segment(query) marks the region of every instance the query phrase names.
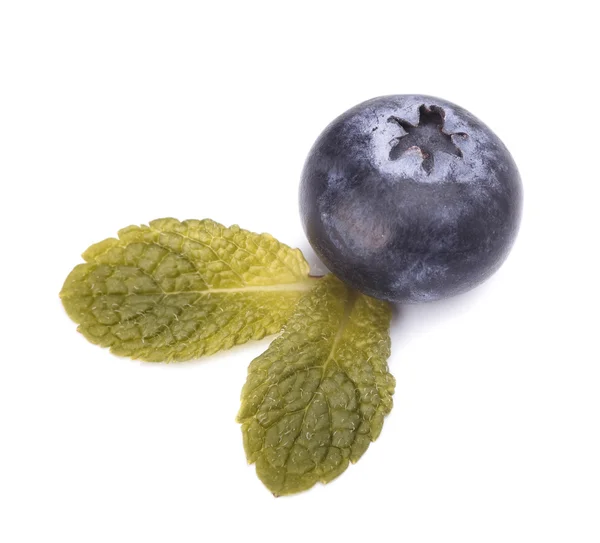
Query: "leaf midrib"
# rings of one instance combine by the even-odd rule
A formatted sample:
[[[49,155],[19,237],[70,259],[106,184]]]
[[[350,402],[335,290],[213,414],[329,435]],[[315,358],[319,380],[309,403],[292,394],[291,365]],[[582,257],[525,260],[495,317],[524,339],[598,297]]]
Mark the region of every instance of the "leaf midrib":
[[[321,381],[323,380],[327,366],[334,357],[335,352],[337,348],[350,319],[351,314],[357,301],[358,295],[355,291],[349,289],[348,297],[344,309],[344,313],[341,318],[335,337],[334,337],[330,352],[322,367],[322,374]]]
[[[175,291],[169,292],[163,291],[164,295],[193,294],[228,293],[241,292],[266,292],[289,291],[308,291],[312,289],[314,285],[313,280],[295,283],[258,286],[250,286],[230,288],[214,288],[199,290],[193,290]]]
[[[309,292],[314,286],[314,279],[301,282],[275,285],[253,286],[249,286],[229,288],[214,288],[198,290],[191,290],[173,291],[169,292],[165,291],[157,284],[159,292],[139,292],[117,293],[96,293],[86,294],[78,293],[74,294],[68,293],[65,294],[61,292],[61,298],[74,297],[95,297],[112,295],[117,296],[139,296],[148,295],[171,296],[185,294],[194,294],[201,295],[225,293],[265,292]]]

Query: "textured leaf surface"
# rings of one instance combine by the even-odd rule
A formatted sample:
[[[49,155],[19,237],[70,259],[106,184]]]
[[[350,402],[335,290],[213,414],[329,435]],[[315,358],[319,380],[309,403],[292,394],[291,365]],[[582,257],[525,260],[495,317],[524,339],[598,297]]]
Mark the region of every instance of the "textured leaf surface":
[[[209,354],[280,331],[292,313],[298,301],[315,281],[308,278],[309,267],[299,250],[290,248],[267,234],[255,234],[234,226],[227,228],[211,220],[191,220],[180,222],[174,219],[160,219],[143,226],[131,226],[119,231],[118,239],[110,238],[91,246],[83,255],[85,263],[76,266],[67,278],[60,294],[67,313],[79,325],[78,329],[91,342],[111,349],[115,354],[151,361],[185,360]]]
[[[391,315],[389,304],[351,291],[332,275],[323,279],[301,300],[280,337],[274,340],[266,352],[251,363],[242,393],[242,403],[238,418],[241,423],[246,453],[249,463],[255,463],[258,477],[276,495],[285,495],[308,489],[319,481],[327,483],[343,472],[351,462],[356,462],[380,433],[385,415],[391,411],[395,380],[388,371],[387,360],[390,353],[389,327]]]

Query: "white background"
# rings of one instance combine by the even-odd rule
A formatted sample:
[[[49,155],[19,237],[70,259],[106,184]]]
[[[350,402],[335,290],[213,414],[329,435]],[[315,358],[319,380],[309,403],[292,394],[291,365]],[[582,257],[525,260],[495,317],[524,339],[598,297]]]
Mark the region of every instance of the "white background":
[[[380,541],[425,542],[600,542],[600,386],[598,266],[599,136],[598,29],[591,2],[468,2],[464,1],[266,2],[7,1],[0,3],[0,203],[1,207],[0,540],[4,542]],[[335,482],[296,496],[274,499],[246,463],[235,417],[248,363],[268,346],[269,339],[197,362],[167,365],[132,362],[86,342],[65,314],[57,296],[64,279],[87,245],[116,234],[118,228],[160,217],[206,218],[270,234],[312,256],[299,222],[297,199],[299,174],[310,145],[329,121],[352,105],[377,95],[422,92],[450,99],[475,113],[503,139],[520,167],[526,198],[521,233],[510,257],[494,277],[475,291],[444,302],[399,308],[392,327],[393,352],[388,364],[397,381],[394,407],[377,442]]]

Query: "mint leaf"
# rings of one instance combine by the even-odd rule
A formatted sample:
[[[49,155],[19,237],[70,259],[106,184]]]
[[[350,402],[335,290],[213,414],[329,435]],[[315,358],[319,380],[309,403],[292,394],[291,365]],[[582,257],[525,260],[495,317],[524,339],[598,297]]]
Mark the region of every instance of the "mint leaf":
[[[318,482],[327,483],[345,471],[350,462],[356,462],[381,432],[384,416],[391,411],[395,380],[388,371],[387,360],[390,353],[389,329],[391,313],[389,304],[350,290],[333,275],[329,275],[301,300],[281,336],[273,341],[267,351],[250,363],[247,380],[242,392],[242,402],[238,417],[241,423],[246,454],[249,463],[256,463],[257,476],[276,496],[295,493],[309,488]]]
[[[299,250],[290,248],[267,234],[255,234],[234,226],[227,228],[211,220],[190,220],[181,222],[168,218],[153,221],[147,226],[130,226],[119,231],[118,239],[110,238],[91,246],[83,255],[85,262],[75,267],[65,281],[60,296],[68,315],[79,325],[78,329],[90,342],[109,348],[114,354],[150,361],[182,361],[213,353],[255,339],[279,332],[292,313],[299,299],[316,282],[308,277],[309,267]]]

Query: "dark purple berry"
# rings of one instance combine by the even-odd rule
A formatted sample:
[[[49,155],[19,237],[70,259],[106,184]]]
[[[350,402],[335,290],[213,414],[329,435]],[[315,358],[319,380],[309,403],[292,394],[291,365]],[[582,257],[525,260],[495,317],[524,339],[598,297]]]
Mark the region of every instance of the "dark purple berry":
[[[489,128],[469,112],[447,101],[424,95],[396,95],[376,98],[360,104],[338,117],[323,131],[310,152],[303,170],[300,191],[300,205],[303,224],[311,246],[331,271],[351,286],[374,297],[400,302],[416,302],[440,299],[468,290],[488,278],[504,261],[513,243],[519,226],[522,204],[522,187],[517,167],[505,146]]]

